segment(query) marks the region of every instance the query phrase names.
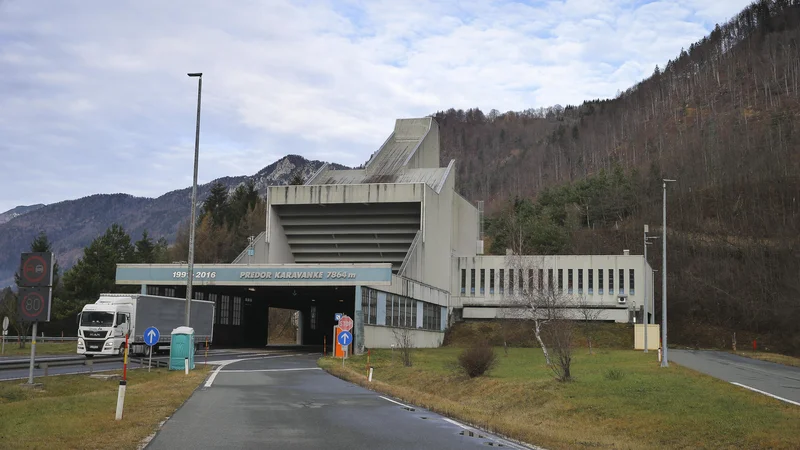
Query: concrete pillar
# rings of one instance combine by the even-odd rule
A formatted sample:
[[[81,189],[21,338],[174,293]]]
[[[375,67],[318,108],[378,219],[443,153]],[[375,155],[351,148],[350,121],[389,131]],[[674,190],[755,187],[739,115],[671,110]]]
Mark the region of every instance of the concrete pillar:
[[[303,345],[304,320],[303,313],[300,309],[297,312],[297,325],[298,323],[296,342],[299,345]]]
[[[364,321],[361,298],[362,298],[362,286],[356,286],[355,289],[354,310],[355,314],[354,321],[354,350],[355,354],[360,355],[364,353],[365,346],[364,331]]]
[[[141,291],[139,292],[143,295],[146,295],[147,293],[147,286],[146,284],[142,284],[141,287]]]

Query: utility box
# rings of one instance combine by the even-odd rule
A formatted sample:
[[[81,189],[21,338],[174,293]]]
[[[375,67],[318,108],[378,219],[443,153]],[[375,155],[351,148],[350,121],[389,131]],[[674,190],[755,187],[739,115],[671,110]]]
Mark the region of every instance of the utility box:
[[[190,370],[195,368],[194,360],[195,346],[194,328],[182,326],[172,330],[171,337],[169,365],[169,370],[184,370],[185,359],[188,358],[189,368]]]
[[[641,324],[634,324],[634,342],[636,350],[644,350],[644,336],[645,328],[647,326],[648,350],[657,350],[660,346],[660,325],[656,324],[651,324],[647,325]]]

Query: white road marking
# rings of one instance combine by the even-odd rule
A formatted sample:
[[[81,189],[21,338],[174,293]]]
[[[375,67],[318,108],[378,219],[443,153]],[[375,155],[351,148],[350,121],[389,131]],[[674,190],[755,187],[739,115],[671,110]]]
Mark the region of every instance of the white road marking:
[[[755,388],[739,383],[735,382],[731,382],[731,384],[742,387],[749,390],[760,393],[767,396],[774,398],[778,400],[792,404],[800,407],[800,403],[781,397],[775,395]]]
[[[317,370],[323,370],[318,367],[313,367],[311,368],[293,368],[271,369],[243,369],[223,370],[219,372],[224,373],[241,373],[264,372],[275,372],[294,371]]]
[[[283,357],[298,356],[302,354],[291,354],[287,355],[268,356],[259,358],[248,358],[231,360],[221,361],[217,361],[216,364],[219,364],[204,385],[204,389],[211,387],[215,379],[222,369],[229,364],[244,361],[252,361],[266,359],[281,358]]]
[[[397,404],[406,408],[414,408],[414,407],[407,405],[401,403],[393,400],[389,398],[382,396],[378,396],[381,398],[390,402]]]

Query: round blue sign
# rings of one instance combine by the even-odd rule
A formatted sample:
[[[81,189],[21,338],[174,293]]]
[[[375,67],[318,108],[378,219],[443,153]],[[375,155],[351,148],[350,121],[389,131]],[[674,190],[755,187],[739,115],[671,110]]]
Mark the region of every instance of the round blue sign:
[[[155,327],[150,327],[145,330],[144,335],[144,339],[145,343],[149,346],[153,346],[159,341],[160,335],[159,330]]]
[[[343,346],[348,346],[352,341],[353,340],[352,335],[349,331],[342,331],[338,334],[337,339],[338,343]]]

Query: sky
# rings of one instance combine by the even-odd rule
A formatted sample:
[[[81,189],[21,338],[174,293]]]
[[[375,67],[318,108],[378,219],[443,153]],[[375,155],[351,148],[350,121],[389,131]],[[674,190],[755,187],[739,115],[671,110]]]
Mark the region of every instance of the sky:
[[[751,0],[550,0],[528,1],[492,0],[340,0],[239,0],[232,2],[197,0],[0,0],[0,213],[19,205],[56,202],[99,193],[124,193],[151,198],[192,184],[198,81],[186,73],[203,71],[199,173],[200,184],[223,176],[250,175],[288,153],[353,166],[364,163],[392,132],[395,118],[421,117],[451,108],[514,111],[611,97],[641,80],[734,15],[749,4]]]

